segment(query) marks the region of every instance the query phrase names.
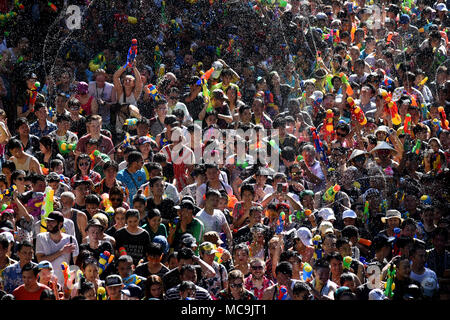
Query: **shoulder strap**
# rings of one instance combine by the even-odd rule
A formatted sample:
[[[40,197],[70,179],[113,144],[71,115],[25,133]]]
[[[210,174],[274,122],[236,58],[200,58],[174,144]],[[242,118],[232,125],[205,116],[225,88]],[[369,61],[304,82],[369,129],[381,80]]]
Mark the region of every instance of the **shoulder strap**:
[[[125,169],[125,170],[131,178],[134,185],[135,185],[137,191],[139,188],[135,180],[132,175],[128,170],[129,169]]]

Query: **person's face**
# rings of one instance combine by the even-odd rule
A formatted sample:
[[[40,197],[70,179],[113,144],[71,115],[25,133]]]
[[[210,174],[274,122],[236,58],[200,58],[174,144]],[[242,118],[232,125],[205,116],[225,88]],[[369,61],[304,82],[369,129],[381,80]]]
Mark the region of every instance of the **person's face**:
[[[156,298],[160,298],[160,297],[162,293],[162,286],[159,284],[152,284],[150,288],[150,293],[152,297]]]
[[[158,117],[163,118],[167,115],[168,108],[168,104],[163,104],[159,105],[156,109],[156,113]]]
[[[65,72],[61,75],[60,79],[62,83],[67,84],[70,80],[70,75],[66,72]]]
[[[142,217],[143,213],[144,215],[145,209],[145,203],[143,203],[139,201],[138,201],[136,202],[135,202],[133,206],[134,206],[134,209],[138,210]]]
[[[86,209],[91,216],[95,215],[97,213],[99,206],[97,204],[93,203],[87,203],[86,205]]]
[[[261,223],[262,218],[263,216],[263,212],[258,210],[253,210],[251,216],[252,221],[256,224],[257,223]]]
[[[86,124],[87,127],[89,131],[90,134],[95,133],[99,134],[101,129],[101,120],[94,120]]]
[[[343,270],[343,266],[342,261],[336,259],[332,259],[330,262],[330,269],[332,274],[334,275],[338,275],[342,274]]]
[[[185,271],[181,278],[182,281],[192,281],[194,283],[198,282],[197,281],[197,275],[195,271]]]
[[[87,232],[90,240],[92,241],[96,241],[100,240],[101,234],[102,236],[102,231],[100,227],[96,226],[90,226]]]
[[[90,264],[85,267],[84,272],[83,272],[87,280],[91,281],[95,281],[98,277],[98,269],[97,265],[93,264]]]
[[[119,274],[122,278],[126,278],[130,275],[132,274],[132,263],[126,262],[127,261],[122,261],[118,263],[117,269]]]
[[[206,182],[206,175],[204,174],[198,174],[195,179],[197,184],[200,185]]]
[[[217,123],[217,117],[214,115],[209,115],[205,120],[206,123],[208,127],[212,125]]]
[[[406,225],[405,228],[402,229],[402,234],[403,236],[413,238],[417,230],[415,226],[411,225]]]
[[[125,226],[125,214],[121,213],[117,214],[117,212],[114,216],[114,220],[118,227],[122,227]]]
[[[386,222],[388,226],[389,229],[393,230],[395,228],[399,227],[401,222],[402,221],[398,218],[389,218],[391,219],[387,219]]]
[[[235,259],[237,264],[247,264],[248,262],[249,255],[248,254],[245,250],[237,250],[235,253]]]
[[[328,254],[332,252],[337,251],[336,244],[336,239],[328,237],[323,241],[323,245],[322,245],[324,252]]]
[[[127,226],[131,229],[137,229],[139,225],[139,218],[135,216],[131,217],[129,217],[126,221]]]
[[[84,298],[85,296],[86,300],[95,300],[97,299],[95,289],[93,288],[89,290],[84,293]]]
[[[250,109],[246,109],[246,111],[245,109],[241,115],[240,114],[241,120],[241,121],[245,123],[249,123],[250,122],[252,118],[252,114]]]
[[[287,285],[290,280],[292,277],[293,276],[286,271],[282,271],[284,272],[277,272],[276,275],[276,279],[279,284],[283,285]]]
[[[110,200],[113,207],[116,208],[120,206],[123,202],[123,196],[122,196],[118,194],[112,194],[114,195],[110,195]]]
[[[330,273],[330,269],[328,268],[320,268],[313,273],[315,273],[315,277],[321,284],[325,284],[328,281]]]
[[[343,244],[339,249],[339,253],[340,253],[342,257],[351,256],[352,254],[351,248],[350,244]]]
[[[132,87],[130,88],[134,87],[135,83],[135,81],[134,77],[130,76],[126,76],[123,81],[124,88],[125,87]]]
[[[23,247],[22,247],[20,251],[17,252],[20,262],[24,262],[22,263],[25,264],[30,263],[33,258],[34,251],[33,248],[25,246]]]
[[[49,282],[51,278],[52,274],[52,270],[45,268],[40,271],[38,275],[41,283],[45,283],[44,284]]]
[[[242,197],[242,201],[246,203],[248,203],[252,201],[253,201],[253,196],[252,192],[246,190],[246,191],[243,192]]]
[[[162,180],[161,181],[157,181],[151,188],[151,190],[153,195],[157,195],[159,196],[163,194],[164,192],[164,184]]]
[[[306,163],[306,164],[311,165],[314,163],[315,159],[315,152],[311,150],[312,151],[306,151],[306,150],[302,152],[302,155]]]
[[[146,136],[148,134],[149,130],[149,126],[146,124],[140,124],[136,126],[137,134],[139,136]]]
[[[15,180],[13,182],[18,185],[22,185],[20,186],[24,185],[24,178],[26,178],[22,175],[18,175],[20,176],[17,176]]]
[[[116,177],[117,171],[112,167],[111,167],[107,168],[107,169],[103,171],[105,175],[105,178],[110,179],[112,179]]]
[[[161,217],[157,216],[154,217],[150,219],[148,219],[148,222],[151,228],[151,229],[156,230],[159,226],[161,222]]]
[[[37,276],[35,276],[33,271],[31,270],[27,270],[29,271],[24,271],[22,274],[22,280],[25,286],[25,287],[29,288],[33,286],[37,283]]]
[[[207,203],[209,207],[216,208],[218,208],[219,200],[219,196],[215,195],[211,195],[206,199],[206,203]]]
[[[260,279],[263,277],[265,270],[264,264],[259,261],[256,261],[252,263],[250,267],[253,278]]]
[[[219,170],[215,168],[208,168],[206,171],[206,175],[207,181],[211,181],[211,180],[215,181],[218,180],[219,176]]]
[[[260,116],[262,115],[264,107],[262,103],[259,101],[255,100],[252,105],[252,109],[255,115]]]
[[[104,87],[106,80],[105,75],[103,74],[97,74],[95,79],[97,87],[102,88]]]
[[[17,130],[19,134],[19,135],[24,136],[25,136],[29,135],[30,131],[30,129],[29,125],[25,123],[25,124],[20,125]]]
[[[355,225],[356,221],[354,218],[344,218],[343,221],[345,226],[350,225]]]
[[[433,238],[435,239],[432,239],[432,243],[437,252],[443,252],[445,248],[446,242],[445,237],[441,235],[438,235]],[[1,249],[1,245],[0,247]]]
[[[410,265],[409,260],[405,259],[401,261],[399,266],[397,270],[398,274],[401,279],[409,278],[411,270],[411,266]]]
[[[352,292],[354,292],[356,289],[355,281],[351,280],[346,280],[345,282],[344,280],[343,286],[345,286],[349,287]]]
[[[112,299],[110,300],[120,300],[121,296],[121,291],[123,287],[123,285],[117,285],[115,286],[107,286],[106,288],[108,296]]]
[[[185,208],[181,208],[180,211],[180,216],[182,220],[188,222],[186,223],[190,223],[192,221],[193,217],[193,211],[191,209]]]

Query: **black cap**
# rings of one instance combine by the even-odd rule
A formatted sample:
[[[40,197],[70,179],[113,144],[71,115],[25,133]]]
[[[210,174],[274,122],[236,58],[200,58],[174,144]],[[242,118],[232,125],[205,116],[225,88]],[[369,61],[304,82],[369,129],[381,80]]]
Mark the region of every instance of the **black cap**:
[[[106,277],[105,281],[105,285],[106,287],[113,286],[118,286],[123,284],[122,278],[118,275],[110,275]]]
[[[100,227],[103,231],[104,229],[104,227],[98,219],[90,219],[86,227],[85,231],[88,231],[89,227],[93,226]]]
[[[73,189],[77,188],[80,185],[85,184],[89,186],[91,185],[92,181],[93,180],[88,179],[86,180],[76,180],[73,185]]]
[[[177,210],[181,210],[179,209],[186,208],[195,211],[195,206],[193,202],[189,200],[185,200],[181,201],[180,205],[173,207]]]
[[[59,211],[53,211],[47,216],[46,220],[61,222],[64,222],[64,218],[63,214]]]
[[[188,233],[186,233],[181,236],[180,241],[182,244],[189,248],[196,246],[196,239],[193,237],[194,236]]]
[[[127,288],[121,290],[122,292],[123,293],[129,297],[132,297],[141,299],[142,297],[142,290],[139,286],[132,283],[125,287]]]

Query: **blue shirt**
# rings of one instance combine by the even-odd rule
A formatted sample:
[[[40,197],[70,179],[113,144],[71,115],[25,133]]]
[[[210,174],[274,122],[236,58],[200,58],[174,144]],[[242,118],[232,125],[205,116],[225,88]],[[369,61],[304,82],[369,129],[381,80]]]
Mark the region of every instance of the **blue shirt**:
[[[120,170],[117,175],[116,179],[120,181],[124,185],[126,186],[129,192],[129,198],[127,202],[129,203],[132,208],[132,200],[135,195],[137,192],[140,186],[147,182],[145,171],[141,168],[141,169],[132,174],[126,169]]]
[[[4,284],[4,290],[8,293],[12,293],[12,291],[18,287],[23,284],[22,275],[22,269],[20,266],[20,262],[17,262],[5,268],[2,274],[2,276]],[[37,263],[31,262],[31,263],[34,267]]]
[[[37,120],[30,125],[30,134],[32,134],[38,137],[39,138],[49,135],[52,132],[57,130],[57,125],[47,120],[46,121],[46,126],[44,130],[41,130],[40,126]]]

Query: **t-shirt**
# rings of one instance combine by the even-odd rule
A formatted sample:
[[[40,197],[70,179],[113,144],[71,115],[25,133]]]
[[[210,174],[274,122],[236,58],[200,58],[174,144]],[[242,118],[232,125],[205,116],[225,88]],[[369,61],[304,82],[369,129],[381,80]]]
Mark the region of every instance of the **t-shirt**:
[[[426,278],[430,277],[434,279],[436,281],[437,287],[438,289],[439,287],[439,283],[435,272],[432,270],[428,268],[425,268],[425,272],[424,273],[420,275],[411,270],[410,277],[412,279],[420,283]]]
[[[38,290],[34,292],[30,292],[25,289],[24,285],[22,285],[15,289],[12,293],[14,296],[16,300],[40,300],[40,298],[42,291],[47,290],[45,289],[51,290],[49,287],[43,284],[39,283],[37,283],[39,289]]]
[[[210,231],[214,231],[219,233],[222,232],[222,226],[227,223],[225,215],[220,210],[216,209],[215,208],[212,215],[208,214],[203,208],[195,217],[198,219],[203,223],[205,229],[204,230],[205,233]]]
[[[129,195],[127,202],[131,204],[133,198],[137,192],[140,186],[142,186],[146,181],[146,177],[145,170],[141,169],[132,174],[126,169],[125,169],[118,172],[117,175],[116,179],[121,182],[128,189]]]
[[[61,234],[62,238],[57,244],[50,237],[50,233],[48,232],[37,234],[36,241],[36,254],[43,254],[46,256],[53,254],[60,250],[67,244],[71,243],[75,244],[75,249],[72,253],[73,258],[74,262],[79,253],[79,249],[77,240],[73,236],[63,233]],[[67,262],[65,263],[70,264],[70,253],[64,253],[55,259],[56,260],[51,261],[55,275],[58,279],[58,282],[62,287],[64,283],[64,278],[61,267],[62,262]]]
[[[222,290],[227,288],[224,287],[224,283],[228,281],[228,273],[226,269],[223,265],[213,261],[213,265],[212,266],[215,271],[216,275],[214,277],[208,278],[203,278],[201,282],[199,282],[199,284],[202,288],[206,289],[209,293],[215,297]]]
[[[148,268],[148,262],[145,262],[145,263],[138,265],[135,270],[135,274],[143,277],[148,278],[151,274]],[[168,271],[169,273],[169,269],[166,266],[162,265],[161,268],[155,275],[158,275],[161,279]]]
[[[147,231],[146,231],[140,227],[137,233],[130,233],[125,226],[116,232],[115,236],[116,244],[116,248],[124,247],[128,255],[130,255],[133,259],[133,263],[137,266],[140,259],[145,257],[146,248],[150,245],[150,237]]]

